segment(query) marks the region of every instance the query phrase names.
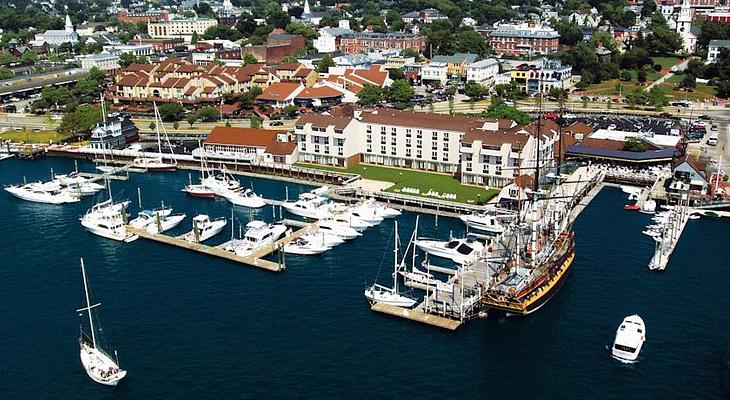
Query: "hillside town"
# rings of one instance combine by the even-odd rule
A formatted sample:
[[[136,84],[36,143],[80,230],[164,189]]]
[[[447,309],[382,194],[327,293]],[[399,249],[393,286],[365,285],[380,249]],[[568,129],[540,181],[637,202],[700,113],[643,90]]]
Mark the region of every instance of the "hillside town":
[[[156,122],[149,122],[155,106],[174,136],[216,139],[215,149],[227,150],[206,157],[230,159],[240,152],[241,162],[283,161],[289,164],[350,170],[359,164],[419,170],[451,175],[459,184],[501,189],[521,175],[532,175],[537,162],[546,172],[566,157],[582,161],[654,164],[675,162],[691,153],[710,166],[702,171],[708,181],[721,154],[705,145],[725,119],[698,121],[700,115],[721,113],[730,94],[730,9],[713,0],[545,1],[527,5],[506,0],[481,4],[446,0],[434,3],[375,0],[346,2],[249,0],[136,2],[119,0],[95,2],[15,0],[1,6],[0,97],[6,117],[4,140],[17,136],[21,119],[52,115],[55,125],[23,128],[23,132],[53,131],[51,141],[88,140],[91,148],[123,150],[154,131]],[[605,124],[607,114],[618,118],[645,115],[657,120],[652,124]],[[266,148],[276,149],[278,154],[265,154],[247,148],[248,142],[261,144]],[[226,135],[213,135],[221,127],[230,129]],[[268,135],[266,129],[278,130],[282,135]]]

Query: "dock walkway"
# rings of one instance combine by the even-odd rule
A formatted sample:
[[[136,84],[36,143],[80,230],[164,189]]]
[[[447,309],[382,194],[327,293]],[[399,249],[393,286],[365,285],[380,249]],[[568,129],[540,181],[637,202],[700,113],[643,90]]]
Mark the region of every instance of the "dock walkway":
[[[144,229],[138,229],[131,226],[125,227],[128,231],[137,235],[142,238],[177,247],[240,263],[246,265],[271,271],[278,272],[286,268],[285,262],[275,262],[263,259],[264,257],[281,250],[283,246],[295,240],[305,234],[316,230],[318,226],[316,222],[302,227],[296,231],[273,243],[255,250],[250,255],[242,256],[229,251],[224,250],[221,246],[210,246],[185,240],[180,237],[175,237],[163,234],[151,233]]]

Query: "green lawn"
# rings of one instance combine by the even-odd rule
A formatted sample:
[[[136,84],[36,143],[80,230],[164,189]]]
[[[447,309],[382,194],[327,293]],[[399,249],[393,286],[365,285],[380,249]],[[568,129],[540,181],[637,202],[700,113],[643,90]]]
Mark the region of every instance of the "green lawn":
[[[673,66],[682,60],[681,58],[675,57],[652,57],[652,61],[654,64],[658,64],[662,66],[663,70],[670,70],[672,66]]]
[[[50,142],[56,143],[68,140],[71,136],[60,134],[54,130],[38,130],[38,131],[26,129],[22,129],[20,130],[13,130],[0,133],[0,137],[3,140],[9,140],[16,143],[21,142],[27,143],[46,144]]]
[[[360,164],[346,168],[341,168],[305,163],[297,163],[296,166],[332,171],[358,174],[367,179],[395,183],[385,191],[399,193],[402,187],[417,188],[424,194],[430,189],[442,193],[455,193],[457,197],[455,201],[465,203],[485,202],[498,194],[498,190],[469,185],[464,185],[451,176],[442,174],[417,171],[405,169],[385,167],[366,164]]]

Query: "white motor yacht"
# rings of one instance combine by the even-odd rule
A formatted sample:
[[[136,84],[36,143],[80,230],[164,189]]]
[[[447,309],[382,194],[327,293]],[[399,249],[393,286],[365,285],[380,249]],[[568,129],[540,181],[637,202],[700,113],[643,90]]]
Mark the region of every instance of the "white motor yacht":
[[[246,207],[251,208],[260,208],[265,206],[266,204],[265,200],[260,196],[255,193],[252,189],[247,189],[243,190],[228,190],[220,193],[221,196],[234,205]]]
[[[496,213],[477,213],[479,214],[463,215],[458,218],[471,229],[474,229],[492,234],[499,234],[504,231],[504,227],[497,217]]]
[[[644,322],[640,316],[636,315],[632,315],[624,318],[616,333],[615,339],[611,350],[613,357],[620,361],[627,363],[635,362],[639,356],[642,346],[646,339],[646,331]]]
[[[119,241],[130,242],[136,240],[138,236],[127,231],[125,226],[126,216],[126,208],[129,204],[129,201],[115,203],[110,199],[103,202],[95,204],[92,208],[87,211],[85,215],[80,218],[81,225],[93,234],[106,238]]]
[[[277,240],[287,231],[286,226],[277,224],[269,224],[263,221],[251,221],[246,226],[246,230],[241,240],[237,241],[235,249],[233,249],[236,254],[242,256],[250,255],[253,251],[263,247],[272,245]]]
[[[394,218],[401,215],[401,211],[386,205],[378,202],[375,199],[371,198],[364,201],[359,204],[360,207],[367,207],[373,209],[376,215],[384,219]]]
[[[318,224],[319,231],[323,232],[327,234],[332,234],[341,238],[345,240],[351,240],[358,237],[362,235],[362,234],[349,226],[342,223],[330,220],[320,220]]]
[[[84,264],[82,258],[81,265],[86,303],[87,306],[76,311],[80,313],[86,311],[88,318],[91,337],[89,338],[84,332],[82,327],[79,340],[81,364],[89,377],[94,381],[100,384],[108,386],[116,386],[120,380],[126,376],[127,371],[121,369],[116,361],[100,347],[97,341],[93,318],[92,317],[92,309],[102,304],[99,303],[92,305],[90,301],[88,286]]]
[[[427,253],[439,257],[449,259],[457,263],[462,264],[468,263],[477,259],[484,249],[484,245],[473,236],[469,234],[466,238],[458,239],[453,239],[446,241],[419,238],[416,242],[416,246]]]
[[[176,227],[186,218],[186,214],[182,213],[178,213],[174,214],[170,214],[165,216],[160,216],[159,219],[157,217],[153,217],[152,222],[146,226],[146,230],[150,233],[163,233]]]
[[[383,219],[382,217],[378,216],[375,208],[367,207],[350,207],[349,211],[346,213],[372,226],[382,223]]]
[[[282,207],[292,214],[306,218],[319,219],[326,217],[330,215],[329,210],[328,209],[320,207],[330,202],[327,198],[322,197],[310,192],[299,195],[298,201],[290,202],[283,202]]]
[[[317,230],[301,236],[310,242],[313,242],[322,246],[331,248],[340,245],[346,241],[333,233],[326,231]]]
[[[152,223],[157,221],[157,218],[163,219],[171,215],[172,208],[168,207],[162,207],[152,210],[143,210],[139,212],[137,217],[131,220],[129,223],[130,226],[141,229],[146,227]]]
[[[291,242],[284,245],[283,249],[285,253],[289,254],[302,255],[314,255],[323,253],[332,248],[321,243],[318,243],[317,239],[313,239],[311,240],[304,235]]]
[[[219,233],[224,229],[227,224],[227,220],[224,218],[220,218],[213,220],[210,219],[208,215],[200,214],[193,218],[193,230],[183,236],[184,239],[190,242],[196,242],[198,243],[206,241]]]
[[[654,214],[656,209],[656,201],[649,199],[650,200],[646,200],[644,204],[639,211],[639,212],[647,214]]]
[[[203,184],[215,192],[219,195],[224,196],[225,193],[233,191],[241,191],[241,183],[225,170],[222,170],[217,172],[210,172],[202,181]]]
[[[57,184],[52,184],[37,182],[23,185],[16,185],[5,187],[5,191],[22,200],[33,202],[49,204],[63,204],[79,202],[81,196],[76,192],[67,189],[63,189]]]
[[[348,226],[357,231],[361,232],[368,228],[372,226],[372,225],[355,216],[348,212],[344,212],[342,213],[335,213],[321,219],[319,221],[332,221]]]

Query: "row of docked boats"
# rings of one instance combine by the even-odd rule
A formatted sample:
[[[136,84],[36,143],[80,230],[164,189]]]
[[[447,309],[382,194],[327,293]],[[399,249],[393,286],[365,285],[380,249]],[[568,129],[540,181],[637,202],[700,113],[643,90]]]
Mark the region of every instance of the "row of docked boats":
[[[207,170],[201,162],[201,175],[199,183],[195,184],[191,182],[182,189],[182,191],[193,197],[206,198],[211,198],[220,197],[237,206],[252,208],[260,208],[266,205],[265,199],[257,194],[250,188],[243,188],[240,182],[227,171],[224,166],[220,171],[211,170]]]
[[[75,172],[64,175],[54,175],[52,180],[45,182],[41,181],[7,186],[3,190],[22,200],[32,202],[50,204],[66,204],[79,202],[83,196],[91,196],[104,189],[104,186],[85,178]]]

